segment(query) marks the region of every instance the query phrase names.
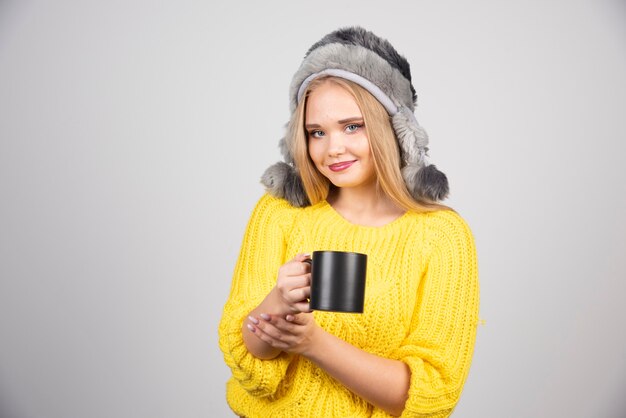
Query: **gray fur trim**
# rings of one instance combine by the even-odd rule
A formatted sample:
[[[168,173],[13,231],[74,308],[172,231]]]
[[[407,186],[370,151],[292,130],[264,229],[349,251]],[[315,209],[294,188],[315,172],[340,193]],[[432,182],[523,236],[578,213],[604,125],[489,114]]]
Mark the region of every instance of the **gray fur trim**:
[[[328,34],[310,48],[304,56],[308,56],[310,52],[324,45],[334,43],[357,45],[364,47],[372,51],[381,57],[391,65],[400,71],[405,78],[411,81],[410,65],[404,56],[399,54],[392,45],[388,41],[361,27],[355,26],[351,27],[342,28]],[[417,97],[416,93],[412,85],[410,86],[413,96],[414,103]]]
[[[295,163],[291,154],[288,147],[286,138],[284,137],[280,139],[279,144],[279,148],[285,162],[290,165],[293,166]]]
[[[370,81],[354,73],[341,69],[325,69],[320,72],[312,74],[306,78],[300,86],[297,95],[297,101],[299,102],[311,81],[322,76],[329,76],[342,78],[353,82],[361,86],[376,98],[385,108],[389,115],[394,115],[398,112],[398,108],[391,98],[376,85]]]
[[[411,164],[419,166],[425,165],[425,161],[421,160],[428,149],[428,136],[426,132],[417,122],[412,112],[405,107],[402,107],[397,114],[392,117],[392,124],[398,140],[402,158],[403,165],[409,165]]]
[[[297,105],[297,94],[300,86],[307,77],[322,70],[332,68],[341,69],[355,73],[369,80],[387,94],[398,107],[405,106],[414,111],[414,105],[410,81],[403,76],[399,71],[378,55],[368,49],[355,45],[346,45],[334,43],[326,45],[313,50],[305,59],[294,76],[290,88],[290,109],[292,114]]]
[[[292,206],[299,207],[308,206],[310,203],[305,191],[300,177],[293,166],[283,162],[278,162],[267,169],[261,177],[261,182],[269,193],[276,197],[286,199]]]
[[[445,199],[449,193],[449,187],[446,175],[437,169],[435,165],[430,165],[421,167],[414,165],[408,165],[402,169],[402,174],[408,189],[412,196],[418,200],[425,200],[435,202]]]

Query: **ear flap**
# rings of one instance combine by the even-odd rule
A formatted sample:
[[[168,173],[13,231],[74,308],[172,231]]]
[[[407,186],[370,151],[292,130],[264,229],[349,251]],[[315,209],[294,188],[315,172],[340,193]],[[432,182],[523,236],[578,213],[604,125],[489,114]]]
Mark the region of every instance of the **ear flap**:
[[[392,124],[398,140],[403,165],[402,174],[409,191],[414,198],[420,200],[437,201],[445,199],[449,193],[449,189],[447,177],[433,165],[429,165],[426,159],[428,140],[428,136],[426,132],[418,123],[412,111],[406,107],[399,107],[398,111],[392,118]]]
[[[437,169],[435,165],[424,166],[420,167],[416,165],[407,165],[402,170],[402,174],[408,189],[412,196],[419,200],[426,200],[436,202],[444,199],[448,196],[449,188],[448,181],[446,175]]]
[[[295,163],[291,154],[289,151],[289,146],[288,148],[286,137],[284,137],[279,140],[279,149],[283,158],[286,163],[293,166]]]
[[[403,165],[408,165],[412,164],[419,165],[423,164],[421,160],[429,142],[428,136],[426,132],[418,123],[413,113],[407,107],[399,107],[397,113],[392,118],[392,125],[397,138],[401,153]]]
[[[278,162],[267,169],[261,178],[261,182],[270,194],[276,197],[285,199],[293,206],[298,207],[302,207],[310,205],[310,203],[303,186],[301,179],[293,166],[283,162]]]

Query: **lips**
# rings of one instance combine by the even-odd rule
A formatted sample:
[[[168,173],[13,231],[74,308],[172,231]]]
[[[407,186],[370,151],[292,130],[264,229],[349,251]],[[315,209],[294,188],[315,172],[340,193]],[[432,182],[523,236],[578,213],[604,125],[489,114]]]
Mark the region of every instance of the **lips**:
[[[333,164],[332,164],[328,166],[330,170],[334,172],[338,172],[343,171],[347,169],[357,161],[355,160],[351,160],[353,161],[346,161]]]

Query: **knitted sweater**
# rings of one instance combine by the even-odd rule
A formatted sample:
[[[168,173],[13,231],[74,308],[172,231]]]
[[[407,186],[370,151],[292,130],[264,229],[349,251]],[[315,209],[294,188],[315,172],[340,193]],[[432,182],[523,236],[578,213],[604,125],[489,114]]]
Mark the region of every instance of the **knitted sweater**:
[[[260,360],[247,351],[242,335],[242,325],[249,312],[255,308],[274,287],[279,267],[300,252],[331,250],[360,252],[368,255],[365,302],[363,315],[314,311],[315,322],[328,332],[370,353],[405,362],[411,371],[409,394],[402,417],[448,417],[459,399],[470,368],[478,319],[479,291],[475,250],[472,233],[457,213],[448,210],[425,213],[408,212],[385,226],[369,227],[350,224],[325,201],[307,208],[293,208],[284,200],[265,195],[259,201],[249,222],[235,269],[230,295],[225,305],[219,328],[219,342],[226,364],[232,369],[232,377],[227,384],[227,399],[230,406],[238,415],[248,417],[385,417],[389,415],[360,398],[304,357],[283,353],[273,360]]]

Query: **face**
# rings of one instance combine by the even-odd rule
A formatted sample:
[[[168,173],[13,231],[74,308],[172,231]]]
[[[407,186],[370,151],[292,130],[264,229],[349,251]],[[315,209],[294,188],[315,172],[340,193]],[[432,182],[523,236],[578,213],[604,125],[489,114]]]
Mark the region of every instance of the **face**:
[[[309,154],[317,169],[337,187],[341,188],[374,187],[376,176],[366,129],[361,111],[353,97],[339,85],[329,82],[325,82],[312,91],[308,98],[305,113],[305,128],[307,132]]]

